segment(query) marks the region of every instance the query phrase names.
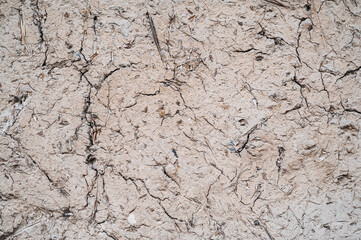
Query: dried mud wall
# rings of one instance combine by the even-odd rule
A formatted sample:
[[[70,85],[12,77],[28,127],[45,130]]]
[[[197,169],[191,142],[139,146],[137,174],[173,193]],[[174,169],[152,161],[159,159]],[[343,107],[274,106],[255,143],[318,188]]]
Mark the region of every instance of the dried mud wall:
[[[89,1],[2,0],[0,6],[0,239],[310,239],[359,239],[361,232],[360,170],[361,82],[361,2],[354,0],[325,0],[185,1]]]

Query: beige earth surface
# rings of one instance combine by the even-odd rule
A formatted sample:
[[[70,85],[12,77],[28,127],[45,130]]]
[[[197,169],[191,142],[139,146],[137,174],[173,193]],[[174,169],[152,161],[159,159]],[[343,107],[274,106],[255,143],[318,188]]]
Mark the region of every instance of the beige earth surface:
[[[361,2],[356,0],[263,0],[115,1],[86,0],[82,1],[18,0],[0,0],[0,239],[294,239],[361,239],[361,225]]]

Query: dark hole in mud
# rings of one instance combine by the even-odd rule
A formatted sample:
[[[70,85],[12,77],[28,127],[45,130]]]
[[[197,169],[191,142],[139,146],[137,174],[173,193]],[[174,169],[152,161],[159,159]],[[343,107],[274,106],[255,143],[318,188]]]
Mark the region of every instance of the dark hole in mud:
[[[277,37],[275,38],[274,39],[275,45],[281,45],[282,43],[282,39]]]
[[[95,162],[96,160],[96,158],[94,156],[90,155],[89,155],[86,160],[86,162],[91,164]]]
[[[245,126],[247,123],[248,122],[244,119],[241,119],[237,121],[239,122],[241,126]]]

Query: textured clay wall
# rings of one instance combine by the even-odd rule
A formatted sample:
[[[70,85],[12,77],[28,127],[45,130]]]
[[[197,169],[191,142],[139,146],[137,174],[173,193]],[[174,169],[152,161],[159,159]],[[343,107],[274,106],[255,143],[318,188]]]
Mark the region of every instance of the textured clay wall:
[[[1,0],[0,8],[0,239],[294,239],[359,239],[361,232],[361,153],[361,2],[357,0],[300,0],[151,1],[99,1]]]

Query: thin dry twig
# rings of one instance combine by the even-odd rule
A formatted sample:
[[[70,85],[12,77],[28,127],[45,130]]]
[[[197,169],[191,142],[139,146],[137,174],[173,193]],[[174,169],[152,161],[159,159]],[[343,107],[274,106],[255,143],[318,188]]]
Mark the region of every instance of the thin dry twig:
[[[163,57],[160,46],[156,31],[152,18],[149,12],[147,10],[147,15],[149,19],[151,29],[153,37],[155,43],[161,58],[162,62],[164,62]]]
[[[26,30],[24,22],[23,16],[21,13],[20,17],[20,21],[21,35],[21,41],[23,45],[25,44]]]
[[[21,41],[22,45],[24,45],[27,51],[30,52],[31,52],[28,46],[26,39],[26,24],[24,20],[24,17],[22,13],[22,10],[20,9],[15,8],[19,13],[19,17],[20,17],[19,21],[21,34]]]
[[[266,2],[277,5],[278,6],[286,8],[291,8],[288,6],[284,5],[284,4],[279,2],[275,0],[265,0]]]

